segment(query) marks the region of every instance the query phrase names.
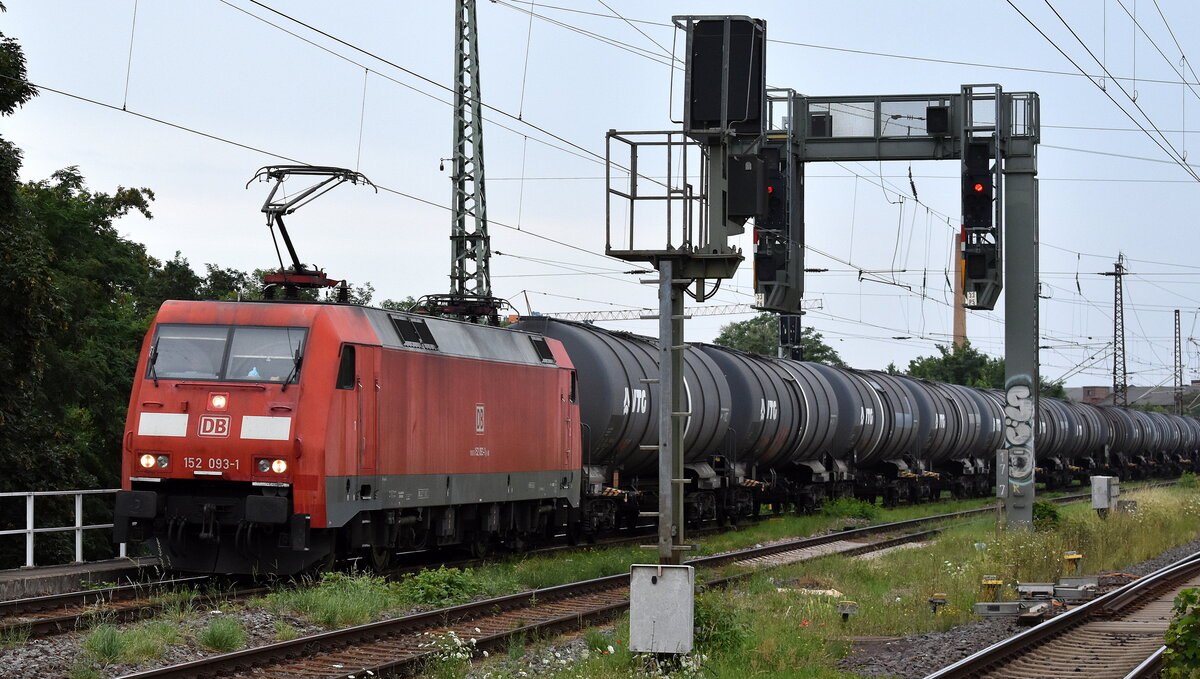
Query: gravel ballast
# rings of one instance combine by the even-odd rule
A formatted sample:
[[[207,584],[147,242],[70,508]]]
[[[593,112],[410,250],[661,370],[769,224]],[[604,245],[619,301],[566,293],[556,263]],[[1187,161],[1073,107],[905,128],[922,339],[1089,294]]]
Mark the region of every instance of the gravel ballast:
[[[88,662],[83,646],[86,632],[73,632],[50,637],[33,639],[9,649],[0,649],[0,676],[13,679],[41,679],[45,677],[69,677],[75,671],[91,669],[97,677],[113,677],[146,669],[195,660],[215,653],[197,644],[196,635],[216,617],[237,619],[247,634],[247,645],[252,647],[274,642],[279,624],[289,625],[304,635],[319,633],[325,629],[289,615],[277,615],[262,609],[227,608],[223,610],[198,610],[192,619],[179,623],[181,642],[167,648],[165,656],[136,665],[106,665]],[[839,662],[840,669],[868,677],[922,677],[1024,629],[1011,620],[992,618],[948,630],[895,640],[877,640],[858,644],[853,651]],[[581,638],[561,638],[516,659],[494,657],[472,671],[471,677],[497,676],[534,677],[578,663],[589,653]],[[1137,576],[1148,574],[1200,550],[1200,539],[1171,550],[1155,558],[1124,569],[1126,573]]]
[[[839,661],[839,668],[868,677],[901,677],[905,679],[919,679],[1004,639],[1028,628],[1018,625],[1013,619],[986,619],[973,623],[957,627],[944,632],[934,632],[892,641],[876,642],[858,645],[851,653]],[[1200,550],[1200,539],[1172,549],[1159,556],[1124,569],[1125,574],[1142,576],[1156,571]]]

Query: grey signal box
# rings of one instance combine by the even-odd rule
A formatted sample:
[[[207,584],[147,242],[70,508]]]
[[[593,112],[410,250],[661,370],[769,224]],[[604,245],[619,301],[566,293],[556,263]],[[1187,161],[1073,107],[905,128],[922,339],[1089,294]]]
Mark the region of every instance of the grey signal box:
[[[690,653],[693,647],[694,603],[694,567],[679,565],[634,565],[630,567],[630,630],[629,649],[634,652],[682,654]]]
[[[1091,476],[1092,508],[1098,510],[1108,510],[1116,507],[1117,499],[1120,495],[1119,478],[1111,476]]]

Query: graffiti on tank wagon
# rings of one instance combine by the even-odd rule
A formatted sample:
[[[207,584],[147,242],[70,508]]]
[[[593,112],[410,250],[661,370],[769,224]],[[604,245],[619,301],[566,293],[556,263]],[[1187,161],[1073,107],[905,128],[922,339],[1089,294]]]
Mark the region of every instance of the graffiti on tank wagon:
[[[1032,444],[1034,437],[1035,404],[1033,391],[1029,385],[1020,383],[1022,378],[1018,378],[1006,391],[1004,412],[1005,416],[1005,439],[1008,455],[1008,468],[1010,483],[1021,486],[1032,484],[1034,468]]]

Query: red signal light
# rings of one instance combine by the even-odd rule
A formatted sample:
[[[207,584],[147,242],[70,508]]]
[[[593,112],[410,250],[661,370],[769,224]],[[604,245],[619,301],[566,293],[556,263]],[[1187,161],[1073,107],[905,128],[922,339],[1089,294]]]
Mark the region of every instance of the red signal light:
[[[973,187],[973,188],[975,192],[979,193],[983,192],[985,187],[982,183],[975,183]]]

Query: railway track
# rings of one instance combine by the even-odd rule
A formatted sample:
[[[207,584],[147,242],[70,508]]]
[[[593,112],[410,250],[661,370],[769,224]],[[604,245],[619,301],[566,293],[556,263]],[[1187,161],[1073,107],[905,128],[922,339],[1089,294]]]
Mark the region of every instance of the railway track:
[[[0,602],[0,635],[34,637],[48,636],[83,629],[93,620],[102,617],[109,620],[132,621],[151,617],[163,608],[162,594],[181,587],[193,587],[210,581],[210,576],[197,576],[52,595]],[[839,534],[844,539],[852,540],[879,530],[908,530],[927,523],[979,516],[995,511],[993,506],[954,512],[862,529],[869,532],[849,531]],[[786,548],[778,556],[766,549],[757,559],[763,565],[777,565],[791,559],[791,551],[800,558],[810,558],[821,554],[823,548],[844,553],[852,548],[844,546],[820,547],[835,540],[828,536],[807,540],[809,545],[798,551]],[[653,533],[637,533],[609,537],[588,548],[613,546],[641,542]],[[222,597],[244,597],[262,593],[266,588],[239,588],[230,590]],[[529,553],[565,552],[575,548],[563,545],[538,548]],[[1073,494],[1054,499],[1062,504],[1089,498],[1088,494]],[[394,570],[394,575],[420,569],[437,561],[426,559],[418,566]],[[478,565],[479,559],[444,564],[449,566],[468,567]]]
[[[927,679],[1051,679],[1086,676],[1090,679],[1138,679],[1158,676],[1163,637],[1172,617],[1173,598],[1183,589],[1200,586],[1200,552],[1088,603],[1059,615],[1023,633],[1001,642],[931,675]]]
[[[128,622],[151,617],[164,607],[159,595],[180,587],[193,587],[212,580],[209,576],[198,576],[7,601],[0,601],[0,635],[40,637],[83,629],[93,620],[100,618]],[[785,547],[777,554],[767,547],[757,559],[762,565],[777,565],[794,558],[810,558],[826,553],[852,551],[852,547],[844,545],[824,546],[838,541],[833,536],[802,539],[805,545],[794,549]],[[908,530],[931,522],[956,520],[995,512],[993,506],[976,509],[930,516],[837,534],[842,540],[854,540],[882,529],[887,531]],[[641,542],[653,533],[638,533],[611,537],[586,547],[592,548]],[[262,593],[266,588],[237,588],[222,595],[237,598]],[[541,548],[530,552],[536,554],[569,551],[575,547],[560,545]],[[1054,502],[1065,503],[1088,499],[1091,495],[1075,494],[1054,498]],[[458,562],[441,562],[448,566],[469,567],[479,564],[477,559]],[[422,568],[427,565],[424,559],[419,566],[395,569],[394,574],[401,574]],[[426,559],[430,564],[438,562]]]
[[[0,601],[0,638],[45,636],[82,629],[96,618],[125,622],[138,620],[153,616],[168,604],[162,597],[181,588],[197,587],[212,581],[211,576],[197,576],[162,580],[60,594]],[[267,591],[265,587],[232,589],[220,595],[224,597],[244,597]]]
[[[628,573],[511,595],[282,642],[129,675],[123,679],[154,679],[233,676],[241,672],[259,679],[278,678],[363,676],[364,669],[377,673],[409,674],[420,670],[431,656],[428,633],[453,633],[462,639],[474,639],[477,649],[502,648],[511,638],[559,631],[609,619],[628,607]],[[888,548],[904,542],[926,540],[939,529],[893,535],[932,522],[977,514],[987,509],[941,515],[784,542],[690,560],[687,564],[703,569],[743,562],[749,568],[777,565],[836,553],[851,555]],[[720,586],[745,576],[735,575],[707,581],[706,586]]]

